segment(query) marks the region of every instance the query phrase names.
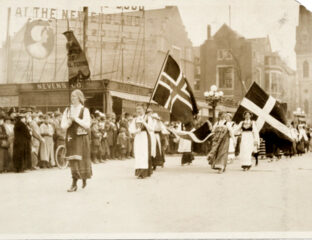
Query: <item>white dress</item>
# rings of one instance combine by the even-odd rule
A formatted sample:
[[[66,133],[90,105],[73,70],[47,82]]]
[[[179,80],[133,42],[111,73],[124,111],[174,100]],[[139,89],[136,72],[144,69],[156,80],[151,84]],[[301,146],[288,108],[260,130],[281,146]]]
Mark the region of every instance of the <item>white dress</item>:
[[[246,121],[243,125],[244,121],[239,124],[238,129],[242,130],[242,134],[240,146],[240,152],[238,158],[240,161],[241,166],[244,168],[250,168],[252,165],[252,153],[255,148],[254,143],[256,140],[258,145],[259,143],[259,136],[256,125],[254,121]]]
[[[131,134],[135,134],[133,148],[135,160],[135,169],[148,169],[149,167],[148,162],[149,164],[149,152],[148,139],[148,135],[147,131],[149,131],[153,130],[153,126],[152,121],[147,121],[146,126],[146,130],[142,131],[137,127],[137,123],[144,121],[143,116],[140,116],[133,119],[129,126],[129,131]]]

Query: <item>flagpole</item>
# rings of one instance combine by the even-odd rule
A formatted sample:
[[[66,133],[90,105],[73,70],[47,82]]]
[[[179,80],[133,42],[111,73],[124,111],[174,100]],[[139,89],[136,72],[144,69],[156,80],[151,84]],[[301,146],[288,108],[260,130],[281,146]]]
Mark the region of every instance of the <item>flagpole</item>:
[[[151,103],[151,101],[153,97],[155,90],[156,87],[159,80],[160,76],[163,71],[165,64],[167,61],[170,51],[169,49],[166,54],[166,56],[162,64],[161,70],[160,71],[156,82],[154,86],[153,91],[148,103],[144,116],[145,114],[146,116],[147,110],[149,107]]]

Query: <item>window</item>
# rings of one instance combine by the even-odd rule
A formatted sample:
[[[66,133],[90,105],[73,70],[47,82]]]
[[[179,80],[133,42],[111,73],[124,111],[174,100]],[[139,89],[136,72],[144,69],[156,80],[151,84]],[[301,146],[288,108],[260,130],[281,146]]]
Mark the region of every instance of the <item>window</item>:
[[[196,90],[200,90],[200,81],[195,81],[194,88]]]
[[[218,67],[218,82],[219,88],[233,88],[234,84],[234,71],[233,67]]]
[[[272,57],[271,60],[271,64],[274,65],[276,64],[276,57]]]
[[[304,61],[303,66],[303,77],[309,77],[309,63],[306,61]]]
[[[268,65],[269,63],[269,57],[267,55],[265,58],[265,65]]]
[[[190,60],[188,61],[192,61],[192,49],[188,47],[186,47],[185,50],[185,59]]]
[[[265,75],[265,90],[268,91],[269,91],[269,86],[270,88],[269,84],[270,84],[269,72],[266,72]]]
[[[232,60],[232,55],[230,50],[228,49],[218,49],[217,52],[217,56],[218,60]]]
[[[277,73],[272,72],[274,73],[271,74],[271,92],[274,93],[278,93],[278,78]]]

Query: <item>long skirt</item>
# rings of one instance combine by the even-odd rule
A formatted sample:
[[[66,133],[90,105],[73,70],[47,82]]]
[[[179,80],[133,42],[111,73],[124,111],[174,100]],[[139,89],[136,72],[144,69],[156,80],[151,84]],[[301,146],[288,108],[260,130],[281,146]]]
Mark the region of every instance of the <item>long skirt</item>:
[[[193,163],[192,162],[194,159],[194,154],[193,156],[192,152],[185,152],[182,154],[181,163],[182,165],[187,164]]]
[[[135,176],[144,178],[150,176],[152,173],[151,165],[152,167],[151,159],[151,155],[150,153],[151,149],[150,138],[147,132],[148,131],[143,131],[135,135],[134,142],[134,147],[135,167]]]
[[[217,170],[223,170],[226,168],[228,157],[229,141],[229,137],[227,136],[226,135],[220,144],[217,150],[217,152],[214,159],[212,159],[211,164],[211,168]]]
[[[152,159],[152,163],[153,167],[160,166],[162,166],[163,167],[165,160],[163,151],[160,139],[160,135],[156,133],[155,135],[156,137],[156,157]]]
[[[79,136],[75,136],[80,139],[77,142],[79,145],[77,149],[79,149],[79,153],[77,153],[77,154],[82,156],[81,160],[74,160],[76,159],[69,160],[70,167],[72,176],[72,178],[77,179],[87,179],[91,178],[92,174],[91,160],[90,145],[90,140],[88,135],[83,135]]]
[[[254,140],[252,131],[244,131],[242,132],[240,148],[240,153],[238,157],[239,160],[242,168],[250,168],[252,165],[252,153],[254,149]]]
[[[228,160],[232,160],[231,161],[235,159],[235,147],[234,142],[232,138],[230,138],[229,143],[228,159]]]

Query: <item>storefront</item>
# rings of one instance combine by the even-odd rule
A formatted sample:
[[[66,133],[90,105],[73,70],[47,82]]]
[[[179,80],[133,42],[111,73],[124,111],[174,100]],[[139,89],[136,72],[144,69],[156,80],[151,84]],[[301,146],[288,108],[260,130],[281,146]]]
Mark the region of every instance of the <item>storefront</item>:
[[[93,112],[97,110],[107,113],[114,112],[118,116],[124,112],[135,113],[135,108],[137,103],[142,103],[146,105],[149,103],[150,97],[152,92],[151,88],[125,83],[106,80],[90,81],[73,86],[69,89],[68,82],[35,83],[19,84],[2,84],[0,90],[0,107],[27,107],[34,106],[39,110],[45,112],[58,110],[62,111],[69,105],[70,99],[70,91],[77,88],[82,90],[84,92],[86,99],[85,105]],[[162,117],[165,121],[169,120],[170,116],[169,112],[155,104],[151,104],[150,107]]]

